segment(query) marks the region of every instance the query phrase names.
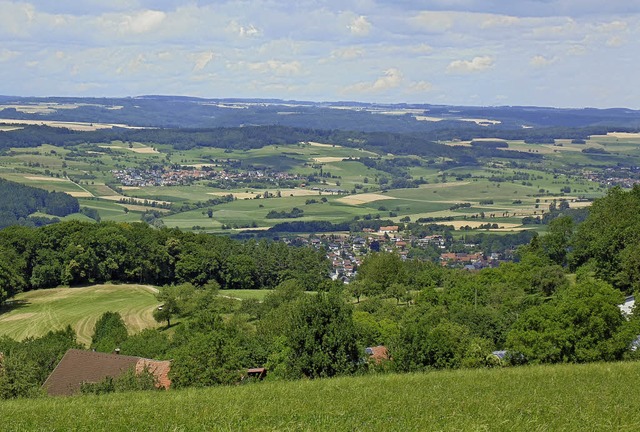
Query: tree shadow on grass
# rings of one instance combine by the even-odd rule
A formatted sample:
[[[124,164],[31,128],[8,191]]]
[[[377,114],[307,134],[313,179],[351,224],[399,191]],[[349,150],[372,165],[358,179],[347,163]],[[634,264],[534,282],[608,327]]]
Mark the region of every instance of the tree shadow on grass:
[[[31,303],[25,300],[7,300],[4,304],[0,304],[0,315],[16,310],[18,310],[27,306],[31,304]]]

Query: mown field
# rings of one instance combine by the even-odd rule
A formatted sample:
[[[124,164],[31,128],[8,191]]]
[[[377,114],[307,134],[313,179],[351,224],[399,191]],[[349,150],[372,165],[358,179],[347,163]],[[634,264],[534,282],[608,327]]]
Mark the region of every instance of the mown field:
[[[0,414],[4,431],[130,430],[143,431],[184,431],[209,430],[232,431],[295,431],[299,430],[348,431],[372,430],[403,431],[638,431],[640,416],[636,403],[640,398],[640,386],[636,385],[640,368],[639,363],[612,363],[608,364],[566,365],[454,371],[398,375],[394,374],[293,382],[266,382],[241,386],[173,391],[8,401],[0,403]]]
[[[135,333],[145,328],[159,326],[152,316],[152,311],[158,304],[152,287],[141,285],[97,285],[92,287],[60,288],[31,291],[19,294],[14,298],[12,304],[0,311],[0,336],[5,335],[17,340],[32,336],[36,337],[44,335],[49,331],[62,329],[69,325],[77,332],[79,342],[88,346],[97,320],[106,311],[120,312],[130,332]]]

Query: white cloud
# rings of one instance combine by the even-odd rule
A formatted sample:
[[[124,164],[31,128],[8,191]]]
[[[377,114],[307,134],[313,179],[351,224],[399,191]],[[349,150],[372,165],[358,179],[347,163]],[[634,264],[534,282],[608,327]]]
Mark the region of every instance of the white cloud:
[[[239,62],[236,66],[260,73],[272,73],[281,76],[289,76],[298,75],[303,72],[302,64],[298,61],[285,62],[276,60],[270,60],[262,62]]]
[[[152,31],[158,28],[166,18],[166,14],[161,11],[149,10],[145,10],[134,14],[121,16],[119,20],[118,30],[123,34],[140,34]]]
[[[504,15],[490,15],[481,22],[480,28],[485,29],[491,29],[499,27],[509,27],[514,26],[521,23],[521,19],[517,17]]]
[[[621,46],[625,44],[625,39],[619,36],[613,36],[606,41],[606,46],[616,48]]]
[[[231,32],[242,38],[248,38],[257,37],[261,35],[262,31],[253,24],[243,25],[239,24],[237,21],[233,20],[228,25],[227,29]]]
[[[348,26],[348,28],[353,36],[366,36],[370,33],[372,26],[365,16],[359,16],[356,18],[354,18]]]
[[[365,50],[359,47],[355,47],[346,47],[337,49],[332,51],[330,56],[333,59],[352,60],[364,56]]]
[[[16,51],[13,51],[5,48],[1,48],[3,49],[0,49],[0,62],[2,62],[10,60],[20,55],[20,53]]]
[[[215,56],[214,52],[209,51],[207,52],[203,52],[195,56],[195,63],[193,69],[194,72],[198,72],[203,70],[213,60]]]
[[[555,57],[549,58],[542,55],[534,55],[530,60],[530,65],[536,67],[545,67],[550,65],[556,62],[557,58]]]
[[[480,72],[484,71],[493,67],[494,63],[494,59],[489,56],[479,56],[474,58],[471,60],[457,60],[453,61],[448,65],[447,70],[448,73],[458,73],[462,74]]]
[[[409,23],[414,27],[428,33],[444,33],[453,27],[454,23],[454,17],[455,13],[428,11],[424,11],[409,19]]]
[[[419,82],[414,82],[409,85],[408,88],[408,92],[411,93],[419,93],[432,91],[434,87],[432,83],[425,81],[417,81]]]
[[[400,86],[404,78],[402,72],[396,68],[391,68],[384,71],[382,75],[373,82],[362,82],[349,86],[344,89],[344,92],[348,93],[353,92],[359,93],[380,92],[396,88]]]
[[[628,24],[624,21],[619,20],[615,20],[610,22],[599,24],[595,26],[596,30],[602,32],[606,33],[619,32],[624,31],[628,29]]]

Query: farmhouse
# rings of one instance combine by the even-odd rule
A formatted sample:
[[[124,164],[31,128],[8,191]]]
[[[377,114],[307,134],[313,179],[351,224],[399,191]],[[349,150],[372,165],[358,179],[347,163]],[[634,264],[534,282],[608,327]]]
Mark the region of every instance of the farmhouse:
[[[42,386],[49,396],[67,396],[79,393],[82,383],[98,383],[108,377],[117,378],[132,369],[139,373],[146,369],[150,371],[156,378],[158,387],[168,389],[171,383],[168,377],[171,362],[147,359],[139,357],[104,353],[75,349],[69,349]]]
[[[380,345],[378,346],[365,348],[365,353],[369,356],[369,360],[375,364],[379,364],[385,361],[390,360],[389,354],[387,348],[384,346]]]
[[[399,227],[397,226],[381,226],[378,232],[381,234],[387,234],[396,233],[399,231]]]

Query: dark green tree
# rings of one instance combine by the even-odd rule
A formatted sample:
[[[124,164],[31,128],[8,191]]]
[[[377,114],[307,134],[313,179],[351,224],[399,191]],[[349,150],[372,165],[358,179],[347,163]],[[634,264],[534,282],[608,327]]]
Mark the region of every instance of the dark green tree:
[[[356,370],[360,354],[357,344],[357,336],[352,317],[352,309],[338,293],[329,292],[301,298],[291,312],[286,330],[284,334],[286,351],[288,355],[286,362],[289,375],[293,377],[300,377],[319,378],[351,373]]]

